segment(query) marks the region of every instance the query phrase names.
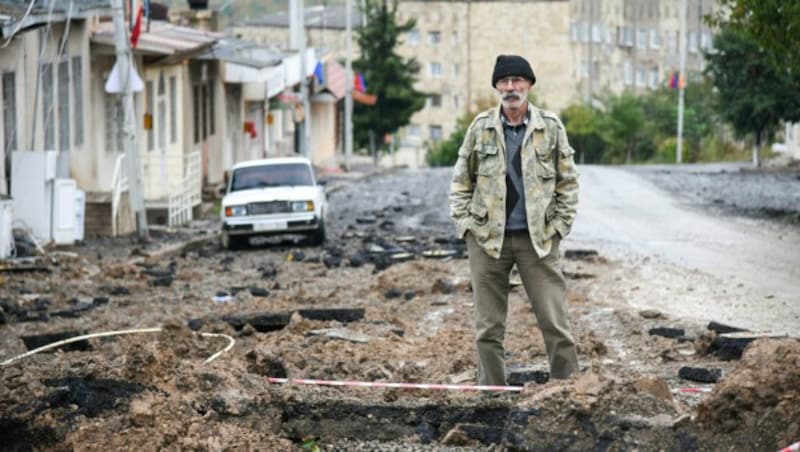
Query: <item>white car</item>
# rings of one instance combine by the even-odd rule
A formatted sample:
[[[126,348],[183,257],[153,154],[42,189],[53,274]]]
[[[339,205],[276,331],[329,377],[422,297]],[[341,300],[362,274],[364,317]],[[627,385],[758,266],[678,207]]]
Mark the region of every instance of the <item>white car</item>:
[[[327,209],[327,201],[323,187],[317,183],[310,161],[302,157],[288,157],[248,161],[239,163],[232,167],[226,193],[221,203],[222,243],[225,248],[231,249],[248,244],[250,237],[261,235],[288,234],[303,234],[308,236],[311,242],[317,246],[325,241],[325,216]]]

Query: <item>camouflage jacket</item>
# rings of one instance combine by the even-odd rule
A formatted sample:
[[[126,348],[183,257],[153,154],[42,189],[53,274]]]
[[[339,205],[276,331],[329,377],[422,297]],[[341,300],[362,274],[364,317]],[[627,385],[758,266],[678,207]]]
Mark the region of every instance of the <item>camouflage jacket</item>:
[[[499,258],[505,231],[506,215],[506,152],[503,126],[500,117],[500,107],[495,107],[479,114],[470,126],[459,150],[450,189],[450,215],[456,226],[458,235],[462,238],[468,230],[484,250],[492,257]],[[578,174],[573,158],[574,151],[569,145],[565,129],[557,115],[530,105],[531,115],[521,149],[522,173],[528,229],[534,247],[540,258],[548,255],[551,249],[553,236],[558,233],[562,239],[568,234],[576,214],[578,194]]]

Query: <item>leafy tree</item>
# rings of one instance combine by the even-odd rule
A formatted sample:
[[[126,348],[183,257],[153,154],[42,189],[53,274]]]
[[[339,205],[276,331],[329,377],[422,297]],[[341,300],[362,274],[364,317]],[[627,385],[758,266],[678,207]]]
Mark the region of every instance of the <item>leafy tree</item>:
[[[629,92],[624,92],[621,96],[610,98],[607,120],[607,132],[606,139],[610,143],[612,152],[608,155],[612,162],[619,162],[623,159],[619,152],[624,152],[624,163],[632,163],[637,146],[643,141],[645,120],[644,111],[636,96]]]
[[[402,24],[396,22],[397,0],[387,0],[367,0],[365,7],[366,25],[358,30],[358,43],[361,50],[360,57],[353,62],[354,69],[364,74],[368,92],[377,96],[377,103],[373,106],[355,104],[353,113],[354,139],[356,144],[363,147],[369,144],[369,131],[373,132],[378,140],[408,123],[412,114],[422,108],[425,102],[425,94],[414,89],[414,84],[421,65],[414,59],[404,59],[395,52],[399,36],[415,27],[415,20],[410,20]]]
[[[786,71],[792,73],[795,89],[800,89],[800,31],[800,2],[794,0],[790,1],[782,0],[718,0],[721,7],[718,14],[710,19],[712,24],[731,28],[749,35],[763,48],[774,62],[783,66]]]
[[[581,163],[598,163],[602,161],[603,154],[606,148],[606,144],[601,133],[603,129],[603,120],[602,113],[595,108],[589,107],[584,104],[575,104],[568,107],[560,114],[565,126],[571,146],[576,150],[577,160]]]
[[[715,51],[706,55],[708,63],[706,69],[718,93],[720,115],[731,124],[739,137],[752,133],[754,137],[753,162],[756,166],[760,165],[758,154],[762,141],[774,131],[782,120],[795,121],[800,119],[800,91],[794,89],[791,74],[779,66],[750,35],[728,28],[721,31],[714,40]]]

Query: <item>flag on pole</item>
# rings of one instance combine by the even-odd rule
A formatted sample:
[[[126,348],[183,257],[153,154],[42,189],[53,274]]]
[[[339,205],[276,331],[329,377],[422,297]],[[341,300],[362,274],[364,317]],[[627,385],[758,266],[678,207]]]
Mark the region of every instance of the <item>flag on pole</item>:
[[[359,92],[364,93],[366,93],[366,82],[364,77],[362,73],[359,73],[354,75],[354,89]]]
[[[680,76],[678,72],[673,72],[669,80],[669,85],[670,89],[674,89],[683,88],[684,86],[684,81],[683,77]]]
[[[140,5],[138,9],[135,21],[133,28],[131,32],[131,44],[132,48],[137,48],[138,41],[141,31],[141,23],[142,17],[144,10],[143,6]]]
[[[323,67],[322,62],[317,62],[317,63],[314,70],[314,74],[318,81],[320,85],[324,84],[324,80]]]

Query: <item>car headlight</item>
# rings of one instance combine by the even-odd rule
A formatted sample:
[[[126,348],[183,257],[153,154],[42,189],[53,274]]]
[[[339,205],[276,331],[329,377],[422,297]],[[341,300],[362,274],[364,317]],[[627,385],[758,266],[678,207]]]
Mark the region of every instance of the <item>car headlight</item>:
[[[235,205],[233,206],[229,206],[225,207],[225,216],[228,217],[243,216],[247,215],[247,209],[246,205]]]
[[[291,203],[291,208],[292,212],[305,212],[314,210],[314,205],[313,201],[296,201]]]

